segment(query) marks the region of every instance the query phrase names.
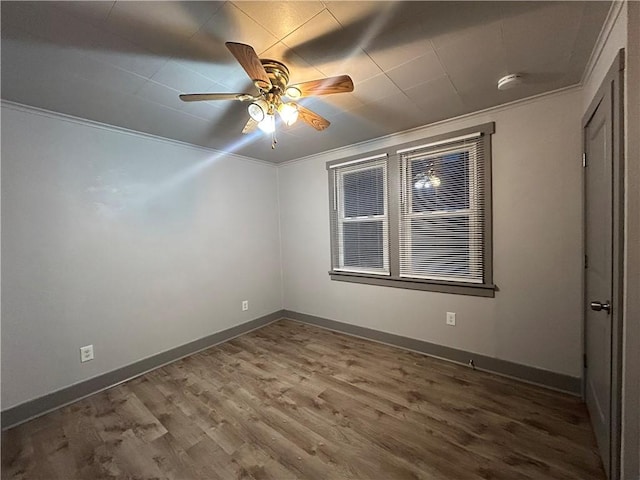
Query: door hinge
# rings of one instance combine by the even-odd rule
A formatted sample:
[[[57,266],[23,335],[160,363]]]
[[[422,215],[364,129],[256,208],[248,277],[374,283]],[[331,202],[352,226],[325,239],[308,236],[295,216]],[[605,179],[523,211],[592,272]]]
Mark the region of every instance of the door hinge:
[[[583,168],[586,167],[586,153],[583,153],[582,156],[582,164]]]
[[[588,257],[586,254],[584,257],[584,268],[587,269],[588,267]]]
[[[583,366],[586,370],[587,366],[587,355],[585,354],[583,354]]]

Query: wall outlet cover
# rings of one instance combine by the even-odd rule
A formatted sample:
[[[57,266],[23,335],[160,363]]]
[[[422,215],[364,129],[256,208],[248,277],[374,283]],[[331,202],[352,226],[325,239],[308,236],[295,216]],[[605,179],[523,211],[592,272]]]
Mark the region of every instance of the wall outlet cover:
[[[81,347],[80,350],[81,358],[81,362],[84,362],[89,361],[94,359],[94,356],[93,345],[86,345],[88,346]]]
[[[451,326],[455,326],[456,322],[456,313],[454,312],[447,312],[446,315],[446,324]]]
[[[242,311],[247,311],[249,308],[249,304],[248,300],[244,300],[243,302],[242,300]]]

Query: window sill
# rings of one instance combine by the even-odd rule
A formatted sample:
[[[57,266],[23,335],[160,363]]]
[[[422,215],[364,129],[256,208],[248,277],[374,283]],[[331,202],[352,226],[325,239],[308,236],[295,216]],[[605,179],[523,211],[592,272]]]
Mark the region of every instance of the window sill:
[[[382,277],[375,275],[361,274],[349,272],[344,272],[330,271],[329,273],[331,280],[399,288],[454,294],[494,298],[497,288],[494,284],[477,284],[461,282],[439,281],[415,279],[386,277]]]

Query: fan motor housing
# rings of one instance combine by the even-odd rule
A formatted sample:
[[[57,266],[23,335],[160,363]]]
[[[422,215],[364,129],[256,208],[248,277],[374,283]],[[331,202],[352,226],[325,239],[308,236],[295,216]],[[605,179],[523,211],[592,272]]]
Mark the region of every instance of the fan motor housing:
[[[281,94],[284,92],[289,81],[289,70],[284,64],[275,60],[267,59],[260,59],[261,62],[272,84],[271,92]],[[277,92],[273,91],[277,89]]]

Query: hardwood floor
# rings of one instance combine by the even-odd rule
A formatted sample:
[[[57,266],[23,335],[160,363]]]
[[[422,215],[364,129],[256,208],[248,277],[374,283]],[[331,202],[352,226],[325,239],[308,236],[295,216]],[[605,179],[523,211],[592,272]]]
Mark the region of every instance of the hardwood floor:
[[[415,479],[450,480],[483,479],[580,480],[605,479],[584,405],[576,398],[406,351],[291,321],[283,320],[155,371],[2,433],[2,478],[35,480],[110,479],[275,479]]]

